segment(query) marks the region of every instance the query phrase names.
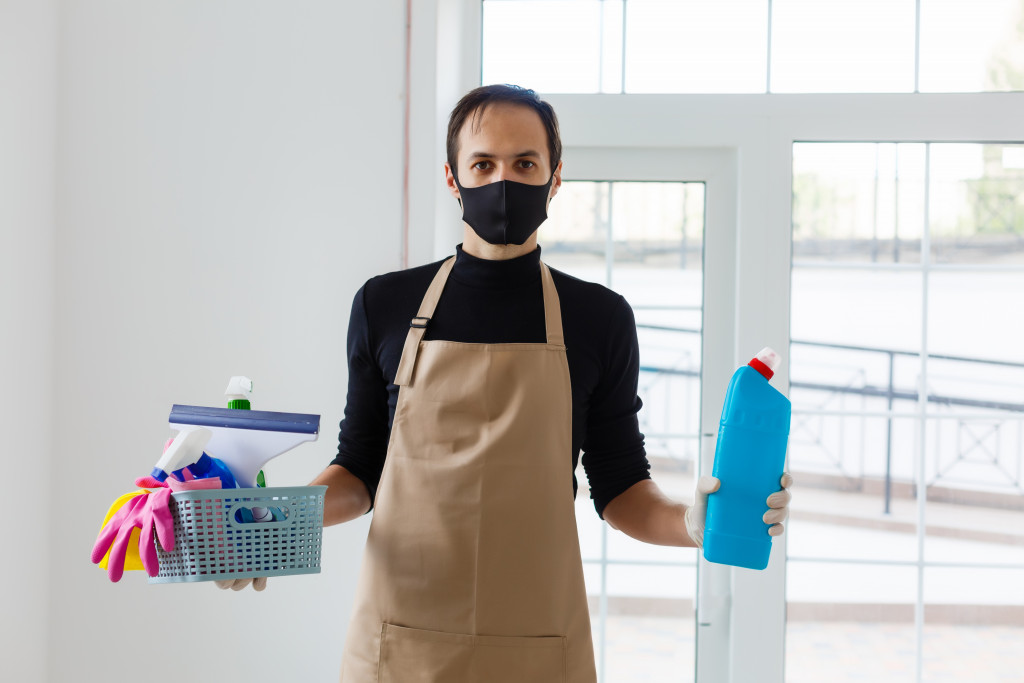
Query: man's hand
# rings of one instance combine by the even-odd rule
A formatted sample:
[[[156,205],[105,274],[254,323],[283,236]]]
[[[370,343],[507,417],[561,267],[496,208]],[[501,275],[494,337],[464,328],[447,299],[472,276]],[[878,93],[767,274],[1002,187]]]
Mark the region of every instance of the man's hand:
[[[698,548],[702,548],[706,520],[708,495],[717,491],[721,484],[720,480],[711,476],[703,476],[698,480],[694,504],[687,509],[684,518],[687,533]],[[766,502],[769,508],[763,515],[763,522],[769,525],[768,534],[774,537],[782,534],[784,530],[783,523],[788,515],[788,507],[792,496],[788,490],[792,486],[793,478],[788,473],[784,473],[780,481],[781,489],[768,497]]]
[[[792,497],[788,489],[793,485],[793,478],[789,473],[783,473],[780,482],[782,489],[768,496],[767,503],[770,509],[763,515],[763,522],[770,525],[768,531],[772,537],[782,535],[784,529],[783,523],[788,515],[788,507]]]
[[[706,520],[708,495],[717,491],[721,484],[720,480],[712,476],[702,476],[697,483],[694,504],[687,508],[684,517],[686,531],[698,549],[703,547],[703,538]]]
[[[254,578],[216,580],[215,583],[219,589],[231,589],[235,591],[241,591],[251,583],[254,591],[261,591],[265,589],[267,582],[267,577],[256,577]]]

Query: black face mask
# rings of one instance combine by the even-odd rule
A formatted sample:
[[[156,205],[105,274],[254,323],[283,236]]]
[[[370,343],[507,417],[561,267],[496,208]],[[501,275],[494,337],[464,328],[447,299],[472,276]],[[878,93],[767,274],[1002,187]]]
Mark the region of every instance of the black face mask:
[[[553,179],[553,174],[547,183],[539,186],[504,180],[472,188],[463,188],[455,176],[455,182],[460,192],[463,211],[463,220],[470,225],[479,237],[489,243],[499,245],[522,245],[547,218],[546,210],[548,195]]]

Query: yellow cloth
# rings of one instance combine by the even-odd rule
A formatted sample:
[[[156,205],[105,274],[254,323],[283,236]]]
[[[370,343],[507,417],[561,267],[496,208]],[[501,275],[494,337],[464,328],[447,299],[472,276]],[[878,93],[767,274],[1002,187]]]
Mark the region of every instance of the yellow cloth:
[[[139,551],[139,543],[140,529],[136,528],[132,531],[125,557],[124,570],[144,570]],[[122,495],[113,502],[106,514],[101,529],[106,526],[109,521],[131,498],[150,492],[146,489],[140,489]],[[109,549],[98,566],[102,569],[107,569],[110,551]]]

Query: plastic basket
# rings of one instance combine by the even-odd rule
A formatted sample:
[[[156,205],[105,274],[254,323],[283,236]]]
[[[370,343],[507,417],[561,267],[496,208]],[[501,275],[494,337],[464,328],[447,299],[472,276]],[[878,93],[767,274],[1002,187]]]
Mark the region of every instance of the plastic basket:
[[[195,490],[172,493],[171,510],[174,521],[175,550],[165,552],[157,542],[159,571],[157,576],[148,578],[150,583],[190,582],[319,573],[320,567],[325,486]],[[286,517],[281,521],[243,523],[237,513],[240,508],[278,508]]]

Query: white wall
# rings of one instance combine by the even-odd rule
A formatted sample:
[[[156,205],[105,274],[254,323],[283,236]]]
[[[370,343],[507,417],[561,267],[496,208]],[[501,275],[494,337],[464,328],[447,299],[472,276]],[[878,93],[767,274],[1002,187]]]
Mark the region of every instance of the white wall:
[[[405,2],[165,0],[140,3],[78,0],[61,4],[59,71],[55,369],[59,391],[53,408],[55,521],[51,547],[57,566],[51,580],[50,681],[106,680],[180,681],[182,668],[195,681],[335,680],[368,520],[327,530],[322,574],[273,580],[264,594],[221,592],[210,584],[149,586],[139,571],[113,585],[87,558],[107,505],[151,468],[169,431],[165,422],[172,403],[221,405],[228,376],[245,373],[255,380],[254,408],[322,414],[320,441],[302,446],[266,467],[271,486],[305,484],[333,458],[346,388],[345,338],[351,297],[368,276],[399,268]]]
[[[52,353],[53,326],[54,158],[56,75],[56,2],[51,0],[0,0],[0,422],[4,435],[0,453],[3,464],[6,550],[0,573],[0,679],[30,683],[44,680],[49,557],[46,540],[51,502],[46,498],[50,476]]]

